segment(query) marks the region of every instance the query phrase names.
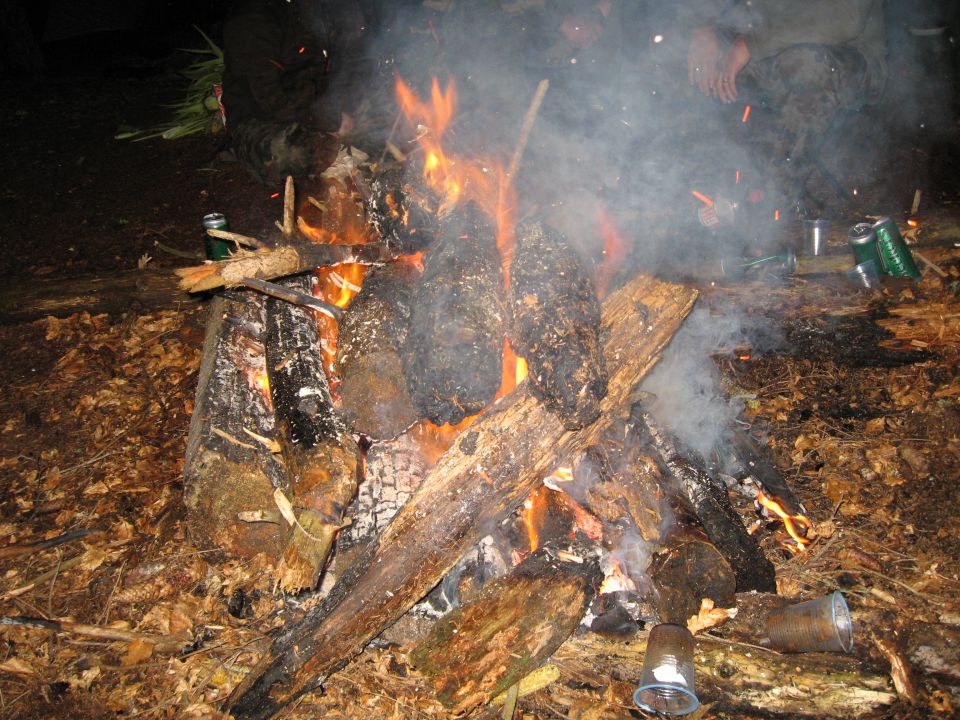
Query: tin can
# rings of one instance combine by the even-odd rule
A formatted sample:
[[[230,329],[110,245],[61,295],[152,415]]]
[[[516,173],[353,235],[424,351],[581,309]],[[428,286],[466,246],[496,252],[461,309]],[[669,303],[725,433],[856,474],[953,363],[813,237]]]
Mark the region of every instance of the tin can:
[[[883,264],[877,244],[877,238],[872,223],[858,223],[850,228],[848,232],[848,244],[851,250],[856,265],[872,261],[878,271],[882,272]]]
[[[889,217],[880,218],[872,227],[876,235],[877,245],[881,260],[883,270],[886,274],[897,277],[909,277],[919,281],[921,274],[895,222]]]
[[[211,213],[204,216],[202,220],[202,224],[205,229],[204,238],[204,245],[206,257],[210,260],[221,260],[229,257],[231,247],[229,243],[219,238],[212,237],[207,231],[211,229],[228,230],[228,224],[225,216],[221,213]]]

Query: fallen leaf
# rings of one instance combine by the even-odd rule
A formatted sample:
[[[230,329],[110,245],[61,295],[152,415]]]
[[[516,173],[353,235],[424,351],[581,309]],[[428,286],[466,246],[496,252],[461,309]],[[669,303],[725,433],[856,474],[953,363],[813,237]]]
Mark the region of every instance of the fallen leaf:
[[[126,653],[120,659],[121,665],[125,667],[130,667],[146,661],[152,656],[154,648],[154,643],[139,638],[132,641],[127,647]]]

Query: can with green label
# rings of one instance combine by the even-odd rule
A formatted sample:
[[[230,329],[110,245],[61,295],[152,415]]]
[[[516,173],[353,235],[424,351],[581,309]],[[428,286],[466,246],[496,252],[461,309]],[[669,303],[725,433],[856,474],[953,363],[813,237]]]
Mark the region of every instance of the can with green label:
[[[878,272],[882,272],[883,264],[877,244],[877,237],[872,224],[868,223],[858,223],[848,230],[848,244],[851,250],[856,264],[858,265],[872,260]]]
[[[223,230],[228,230],[228,224],[225,216],[221,213],[211,213],[204,216],[202,220],[202,224],[205,229],[204,240],[204,245],[206,257],[210,260],[221,260],[229,257],[231,246],[228,242],[222,239],[211,236],[208,231],[212,229]]]
[[[878,251],[880,255],[883,270],[886,274],[897,277],[910,277],[917,281],[921,278],[921,274],[895,222],[889,216],[880,219],[873,225],[873,229],[876,234]]]

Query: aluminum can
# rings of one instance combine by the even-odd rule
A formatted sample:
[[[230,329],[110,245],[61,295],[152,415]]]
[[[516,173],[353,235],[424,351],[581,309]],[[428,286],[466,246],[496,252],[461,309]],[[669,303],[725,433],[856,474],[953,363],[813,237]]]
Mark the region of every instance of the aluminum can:
[[[211,229],[228,230],[228,224],[225,216],[221,213],[211,213],[204,216],[202,220],[202,224],[205,230],[204,237],[204,246],[206,257],[210,260],[221,260],[229,257],[231,247],[229,243],[219,238],[212,237],[207,231]]]
[[[878,271],[882,273],[883,264],[877,244],[876,234],[871,223],[858,223],[850,228],[848,232],[848,243],[854,258],[856,266],[872,260]]]
[[[890,276],[901,277],[910,277],[916,280],[920,280],[921,274],[895,222],[889,217],[880,218],[872,227],[876,235],[878,248],[882,264],[883,271]]]

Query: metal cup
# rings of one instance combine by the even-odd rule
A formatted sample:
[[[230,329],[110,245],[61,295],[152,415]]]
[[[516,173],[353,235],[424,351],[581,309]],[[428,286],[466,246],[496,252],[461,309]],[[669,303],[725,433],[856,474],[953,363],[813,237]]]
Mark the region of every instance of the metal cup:
[[[647,712],[675,716],[686,715],[697,709],[700,703],[694,689],[693,637],[687,628],[676,624],[661,624],[654,627],[649,635],[640,684],[632,696],[636,705]]]
[[[881,289],[882,286],[880,281],[879,272],[876,263],[872,260],[868,260],[853,267],[847,271],[847,277],[850,282],[858,287],[873,289]]]
[[[803,250],[803,254],[809,256],[816,256],[823,255],[826,250],[826,245],[831,225],[830,221],[826,219],[812,219],[803,221],[804,241]]]
[[[848,607],[842,594],[837,591],[828,596],[778,609],[768,616],[766,626],[771,645],[775,649],[787,652],[816,652],[821,651],[850,652],[853,645],[853,627]]]

